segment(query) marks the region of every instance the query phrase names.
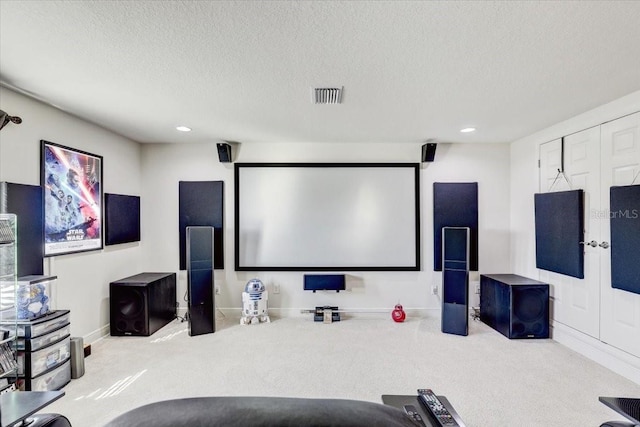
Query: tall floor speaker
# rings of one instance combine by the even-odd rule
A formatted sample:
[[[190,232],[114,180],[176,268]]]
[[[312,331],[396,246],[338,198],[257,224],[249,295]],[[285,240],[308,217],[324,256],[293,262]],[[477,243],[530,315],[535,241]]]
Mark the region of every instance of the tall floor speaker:
[[[490,275],[481,275],[480,286],[480,320],[487,324],[510,339],[543,338],[549,338],[549,285],[532,279],[512,274],[492,274]]]
[[[176,316],[176,273],[143,273],[115,281],[110,283],[110,328],[112,336],[132,335],[137,336],[149,336],[173,320]]]
[[[188,330],[190,336],[205,334],[215,332],[214,272],[214,227],[195,226],[186,228],[186,248],[189,324]]]
[[[442,227],[443,294],[442,299],[442,311],[441,326],[442,332],[464,336],[468,335],[468,320],[469,316],[468,301],[470,228],[466,227]]]

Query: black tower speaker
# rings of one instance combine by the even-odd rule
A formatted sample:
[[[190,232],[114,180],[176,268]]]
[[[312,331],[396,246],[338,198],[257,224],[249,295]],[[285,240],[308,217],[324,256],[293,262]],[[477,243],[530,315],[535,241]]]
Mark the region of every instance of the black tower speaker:
[[[437,144],[435,143],[427,143],[422,146],[422,162],[432,162],[434,161]]]
[[[187,266],[189,325],[189,335],[192,336],[215,332],[214,273],[213,259],[214,255],[214,227],[187,227],[187,246],[186,250]]]
[[[231,145],[227,143],[217,143],[217,148],[219,160],[222,163],[228,163],[232,162],[232,152]]]
[[[508,274],[493,274],[491,275],[481,275],[480,316],[482,321],[510,339],[533,338],[549,338],[549,285],[541,282],[516,275]]]
[[[129,277],[110,283],[110,328],[112,336],[132,335],[137,336],[149,336],[173,320],[176,316],[176,273],[142,273],[137,275]]]
[[[442,332],[464,336],[468,335],[468,320],[469,316],[468,305],[469,249],[470,233],[469,227],[443,227],[442,232],[443,288],[441,328]]]

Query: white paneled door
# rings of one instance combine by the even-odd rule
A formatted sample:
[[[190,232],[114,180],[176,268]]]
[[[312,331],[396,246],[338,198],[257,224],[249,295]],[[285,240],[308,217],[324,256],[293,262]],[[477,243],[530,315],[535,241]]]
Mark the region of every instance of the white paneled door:
[[[540,145],[540,192],[562,191],[584,189],[584,223],[585,229],[584,242],[596,241],[595,246],[583,244],[584,256],[584,278],[580,279],[540,269],[540,280],[550,284],[552,303],[552,318],[557,321],[595,338],[599,338],[600,308],[600,275],[601,249],[598,245],[601,240],[599,219],[591,213],[600,209],[600,127],[598,126],[564,137],[564,150],[560,139]]]
[[[601,195],[602,209],[597,213],[600,218],[602,242],[610,242],[610,221],[609,190],[611,186],[640,185],[640,112],[601,125],[601,153],[602,175]],[[601,261],[601,341],[640,357],[640,294],[611,288],[611,266],[610,249],[599,248],[604,252]],[[636,216],[640,228],[640,212],[629,211],[624,214]],[[640,263],[640,248],[630,258]]]

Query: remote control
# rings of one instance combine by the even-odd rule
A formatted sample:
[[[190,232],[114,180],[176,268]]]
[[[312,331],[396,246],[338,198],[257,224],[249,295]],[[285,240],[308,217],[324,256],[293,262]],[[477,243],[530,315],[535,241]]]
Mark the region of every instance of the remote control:
[[[439,424],[437,425],[444,427],[450,427],[459,426],[459,425],[448,410],[444,406],[433,392],[431,389],[418,389],[418,399],[420,402]]]
[[[418,412],[416,407],[412,405],[404,405],[403,407],[408,416],[419,424],[426,427],[426,425],[423,420],[421,416]]]

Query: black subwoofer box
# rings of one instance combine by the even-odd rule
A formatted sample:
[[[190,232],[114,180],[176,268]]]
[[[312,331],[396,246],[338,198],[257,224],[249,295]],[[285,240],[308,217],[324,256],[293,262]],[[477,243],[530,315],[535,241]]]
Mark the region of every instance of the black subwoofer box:
[[[149,336],[173,320],[176,316],[176,273],[143,273],[115,281],[110,283],[110,331],[112,336],[134,335],[139,336]]]
[[[549,338],[549,285],[529,278],[511,274],[480,275],[480,320],[511,339],[534,338]]]

